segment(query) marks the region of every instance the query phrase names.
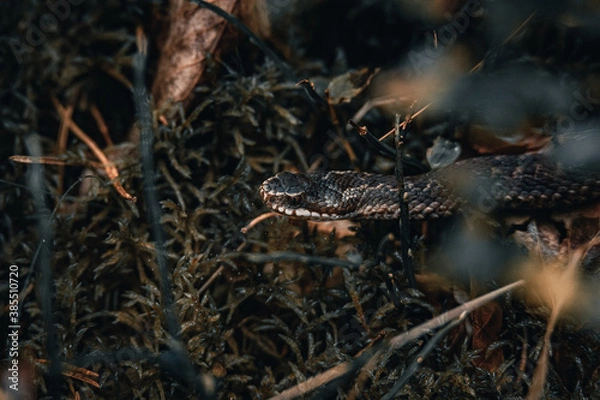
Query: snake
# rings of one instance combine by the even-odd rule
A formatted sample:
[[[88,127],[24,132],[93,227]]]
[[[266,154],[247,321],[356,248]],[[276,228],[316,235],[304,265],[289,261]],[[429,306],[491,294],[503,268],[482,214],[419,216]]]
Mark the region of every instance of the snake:
[[[472,208],[487,213],[505,210],[523,211],[565,209],[600,200],[600,180],[598,173],[573,166],[567,166],[542,153],[531,154],[480,156],[458,161],[449,165],[423,174],[404,177],[404,201],[408,206],[408,212],[410,220],[428,220],[448,217]],[[285,171],[265,180],[259,188],[259,193],[265,205],[273,211],[294,218],[326,221],[346,219],[357,220],[374,219],[383,220],[398,219],[400,215],[400,204],[398,180],[395,175],[389,175],[350,171],[334,171],[307,173],[293,173]]]

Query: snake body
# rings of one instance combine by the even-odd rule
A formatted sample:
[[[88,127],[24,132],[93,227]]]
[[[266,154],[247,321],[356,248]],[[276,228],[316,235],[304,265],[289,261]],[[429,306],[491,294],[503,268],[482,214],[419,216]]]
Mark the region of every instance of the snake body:
[[[518,211],[565,208],[600,200],[600,179],[597,174],[582,169],[561,167],[553,160],[541,154],[483,156],[457,162],[449,166],[420,175],[406,177],[404,200],[408,203],[410,220],[424,220],[445,217],[461,212],[468,205],[486,213],[498,210],[513,210]],[[323,173],[297,174],[282,172],[264,181],[259,190],[264,204],[275,212],[297,218],[319,220],[360,219],[398,219],[400,211],[397,180],[395,176],[347,171],[330,171]]]

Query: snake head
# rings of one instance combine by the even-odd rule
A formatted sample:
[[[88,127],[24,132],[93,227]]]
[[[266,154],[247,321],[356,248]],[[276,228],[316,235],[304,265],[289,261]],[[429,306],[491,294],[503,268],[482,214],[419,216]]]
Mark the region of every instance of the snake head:
[[[307,192],[310,190],[311,184],[310,179],[304,175],[287,172],[282,172],[263,182],[259,190],[260,195],[266,206],[276,212],[290,216],[304,218],[311,218],[311,212],[305,208]]]
[[[282,172],[264,181],[259,190],[262,200],[267,207],[276,212],[295,218],[325,221],[344,219],[359,219],[376,211],[377,207],[361,204],[362,199],[370,197],[364,195],[366,182],[372,181],[378,189],[379,180],[368,174],[355,173],[351,171],[330,171],[325,173],[294,174],[289,172]],[[393,176],[392,180],[395,185]]]
[[[317,220],[331,219],[331,217],[323,214],[323,209],[320,205],[322,197],[310,174],[296,174],[288,172],[282,172],[263,182],[259,190],[260,195],[266,206],[275,212],[297,218]]]

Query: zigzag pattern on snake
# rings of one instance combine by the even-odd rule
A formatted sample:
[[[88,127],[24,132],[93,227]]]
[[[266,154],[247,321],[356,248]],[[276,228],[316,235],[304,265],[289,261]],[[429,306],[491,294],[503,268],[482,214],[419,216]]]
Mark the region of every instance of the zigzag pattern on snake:
[[[485,213],[497,210],[519,210],[560,209],[584,204],[600,199],[600,179],[597,174],[582,169],[561,167],[553,160],[541,154],[526,154],[477,157],[457,162],[449,166],[420,175],[405,177],[405,200],[409,207],[409,217],[414,220],[432,219],[450,216],[462,211],[467,204]],[[259,190],[262,199],[266,206],[279,213],[298,218],[317,220],[360,219],[398,219],[400,211],[397,182],[395,176],[347,171],[332,171],[323,173],[297,174],[282,172],[264,181]]]

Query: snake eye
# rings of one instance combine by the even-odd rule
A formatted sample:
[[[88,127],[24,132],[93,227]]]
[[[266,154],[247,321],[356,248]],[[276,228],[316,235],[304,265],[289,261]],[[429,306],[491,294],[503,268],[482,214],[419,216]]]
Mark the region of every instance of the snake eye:
[[[303,202],[302,196],[289,196],[288,194],[287,198],[290,206],[299,207]]]

